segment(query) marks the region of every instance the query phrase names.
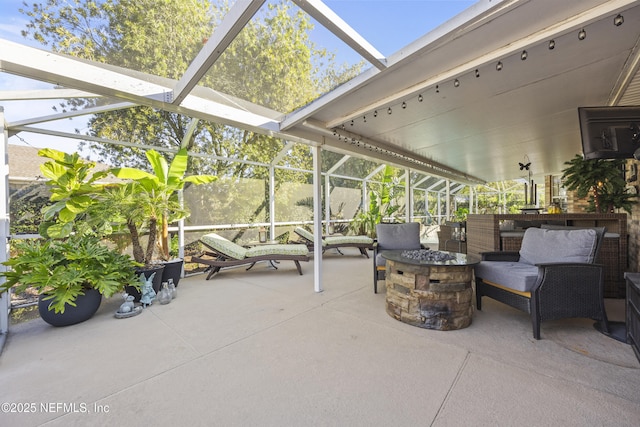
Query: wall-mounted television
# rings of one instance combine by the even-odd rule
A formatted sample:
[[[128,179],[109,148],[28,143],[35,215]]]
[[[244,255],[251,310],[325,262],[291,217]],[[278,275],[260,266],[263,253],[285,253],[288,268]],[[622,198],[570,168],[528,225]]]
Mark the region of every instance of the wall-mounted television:
[[[578,109],[584,159],[590,159],[634,158],[634,153],[640,148],[640,106],[629,106],[617,107],[579,107]]]

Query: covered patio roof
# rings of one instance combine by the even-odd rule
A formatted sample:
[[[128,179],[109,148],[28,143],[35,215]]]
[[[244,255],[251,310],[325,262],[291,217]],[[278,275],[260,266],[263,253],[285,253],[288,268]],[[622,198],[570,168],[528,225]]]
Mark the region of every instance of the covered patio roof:
[[[372,65],[362,74],[296,111],[275,111],[197,84],[265,1],[237,0],[180,80],[172,80],[106,64],[80,60],[0,39],[0,71],[58,85],[49,95],[0,92],[0,99],[61,98],[96,96],[105,98],[100,107],[6,124],[10,135],[23,131],[45,132],[36,124],[73,116],[144,105],[271,135],[375,159],[465,183],[480,183],[519,178],[518,164],[526,155],[532,163],[534,175],[558,174],[565,162],[581,151],[577,107],[600,105],[636,105],[640,103],[639,63],[640,3],[632,0],[601,0],[531,1],[523,0],[481,1],[413,43],[386,58],[320,1],[293,1],[296,5],[333,33]],[[616,15],[622,16],[622,25],[614,25]]]

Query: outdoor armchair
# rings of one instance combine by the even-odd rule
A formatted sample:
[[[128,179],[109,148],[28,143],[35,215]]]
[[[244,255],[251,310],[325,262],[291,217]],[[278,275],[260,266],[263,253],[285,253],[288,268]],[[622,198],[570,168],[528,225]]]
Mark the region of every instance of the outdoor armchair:
[[[608,333],[608,324],[604,304],[603,266],[595,263],[605,231],[604,227],[579,229],[565,227],[561,229],[552,229],[530,228],[525,231],[520,252],[490,252],[482,254],[482,262],[475,267],[477,309],[482,310],[482,296],[489,297],[530,314],[534,339],[540,339],[540,322],[547,320],[570,318],[589,318],[600,321],[602,330]]]
[[[382,223],[376,225],[377,241],[374,245],[373,267],[374,281],[374,293],[377,293],[377,284],[378,280],[384,280],[386,272],[386,259],[380,255],[387,250],[414,250],[422,248],[420,241],[420,224],[416,222],[411,222],[407,223],[391,224]]]

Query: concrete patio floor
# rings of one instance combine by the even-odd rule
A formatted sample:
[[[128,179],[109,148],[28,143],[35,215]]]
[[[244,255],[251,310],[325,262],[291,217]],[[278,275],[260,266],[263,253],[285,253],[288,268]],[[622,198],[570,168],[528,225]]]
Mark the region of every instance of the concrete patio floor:
[[[106,299],[93,319],[75,326],[54,329],[38,319],[12,326],[0,362],[0,426],[130,426],[134,425],[225,426],[410,426],[495,426],[636,426],[640,424],[640,364],[629,346],[599,334],[585,318],[542,323],[542,341],[533,340],[529,316],[486,298],[481,312],[475,311],[472,326],[458,331],[432,331],[406,325],[385,314],[385,293],[373,294],[371,260],[357,255],[357,250],[345,250],[346,255],[324,254],[324,293],[313,292],[313,262],[302,264],[304,276],[299,276],[292,261],[280,263],[278,272],[261,263],[248,272],[242,268],[224,271],[208,282],[203,275],[181,280],[177,299],[167,306],[154,305],[132,319],[113,318],[122,298]],[[623,300],[607,300],[610,320],[623,320]]]

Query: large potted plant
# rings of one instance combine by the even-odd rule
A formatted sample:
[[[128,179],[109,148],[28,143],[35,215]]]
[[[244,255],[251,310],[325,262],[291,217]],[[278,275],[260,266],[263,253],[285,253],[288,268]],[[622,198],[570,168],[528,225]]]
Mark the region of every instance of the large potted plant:
[[[178,150],[170,165],[161,154],[154,150],[148,150],[146,154],[151,172],[136,168],[122,167],[97,172],[93,170],[95,163],[82,160],[77,154],[70,155],[56,150],[41,150],[39,154],[52,160],[43,165],[43,171],[51,186],[53,204],[45,210],[45,222],[41,228],[41,234],[53,237],[66,237],[74,230],[84,233],[93,233],[100,236],[109,236],[122,229],[128,230],[131,241],[133,259],[141,265],[137,271],[148,279],[154,274],[154,291],[158,291],[161,283],[171,277],[177,285],[182,268],[182,259],[165,264],[174,268],[166,268],[164,264],[156,262],[155,252],[158,246],[159,260],[169,262],[169,247],[168,224],[187,217],[189,213],[179,200],[178,193],[189,183],[196,185],[212,182],[217,178],[211,175],[200,175],[186,176],[188,157],[186,149]],[[108,183],[100,182],[111,174],[121,181]],[[141,237],[147,235],[146,247]]]
[[[15,292],[22,292],[29,287],[35,289],[39,295],[38,305],[40,316],[48,323],[54,326],[67,326],[87,320],[96,312],[100,305],[102,296],[108,298],[128,286],[140,287],[134,271],[137,264],[129,257],[109,248],[96,236],[73,234],[66,238],[54,239],[46,238],[16,241],[14,248],[17,254],[3,263],[10,270],[0,273],[6,280],[0,287],[0,291],[4,292],[15,286]]]
[[[179,193],[187,184],[198,185],[212,182],[218,178],[212,175],[196,175],[186,176],[188,157],[187,149],[180,149],[174,156],[170,164],[161,154],[154,150],[148,150],[146,154],[150,167],[150,171],[127,167],[116,168],[109,170],[113,175],[128,182],[125,187],[119,190],[119,200],[117,204],[131,236],[134,260],[146,265],[153,265],[155,249],[157,245],[160,260],[167,263],[162,278],[162,282],[171,277],[177,286],[183,263],[182,259],[170,261],[170,242],[168,230],[169,224],[189,216],[189,212],[179,200]],[[143,229],[148,232],[147,244],[144,248],[140,238]]]
[[[0,274],[7,279],[1,286],[0,290],[5,291],[15,286],[19,292],[29,287],[34,288],[40,295],[39,309],[42,318],[53,325],[62,326],[77,323],[91,317],[99,307],[102,296],[109,297],[128,286],[139,287],[134,271],[138,264],[128,256],[122,255],[102,242],[103,238],[113,230],[111,217],[114,212],[103,201],[104,185],[98,181],[106,176],[107,172],[94,172],[95,163],[81,159],[78,154],[67,154],[56,150],[44,149],[38,154],[49,159],[40,167],[51,193],[50,204],[43,208],[43,221],[39,228],[42,239],[18,241],[14,244],[15,255],[3,264],[11,269]]]
[[[588,198],[589,205],[587,209],[589,212],[604,213],[612,213],[616,209],[623,209],[630,214],[632,210],[632,205],[636,202],[637,194],[628,193],[623,173],[625,163],[624,159],[607,160],[603,159],[585,159],[577,154],[571,161],[565,162],[566,167],[563,171],[562,180],[567,190],[576,192],[577,198]]]

